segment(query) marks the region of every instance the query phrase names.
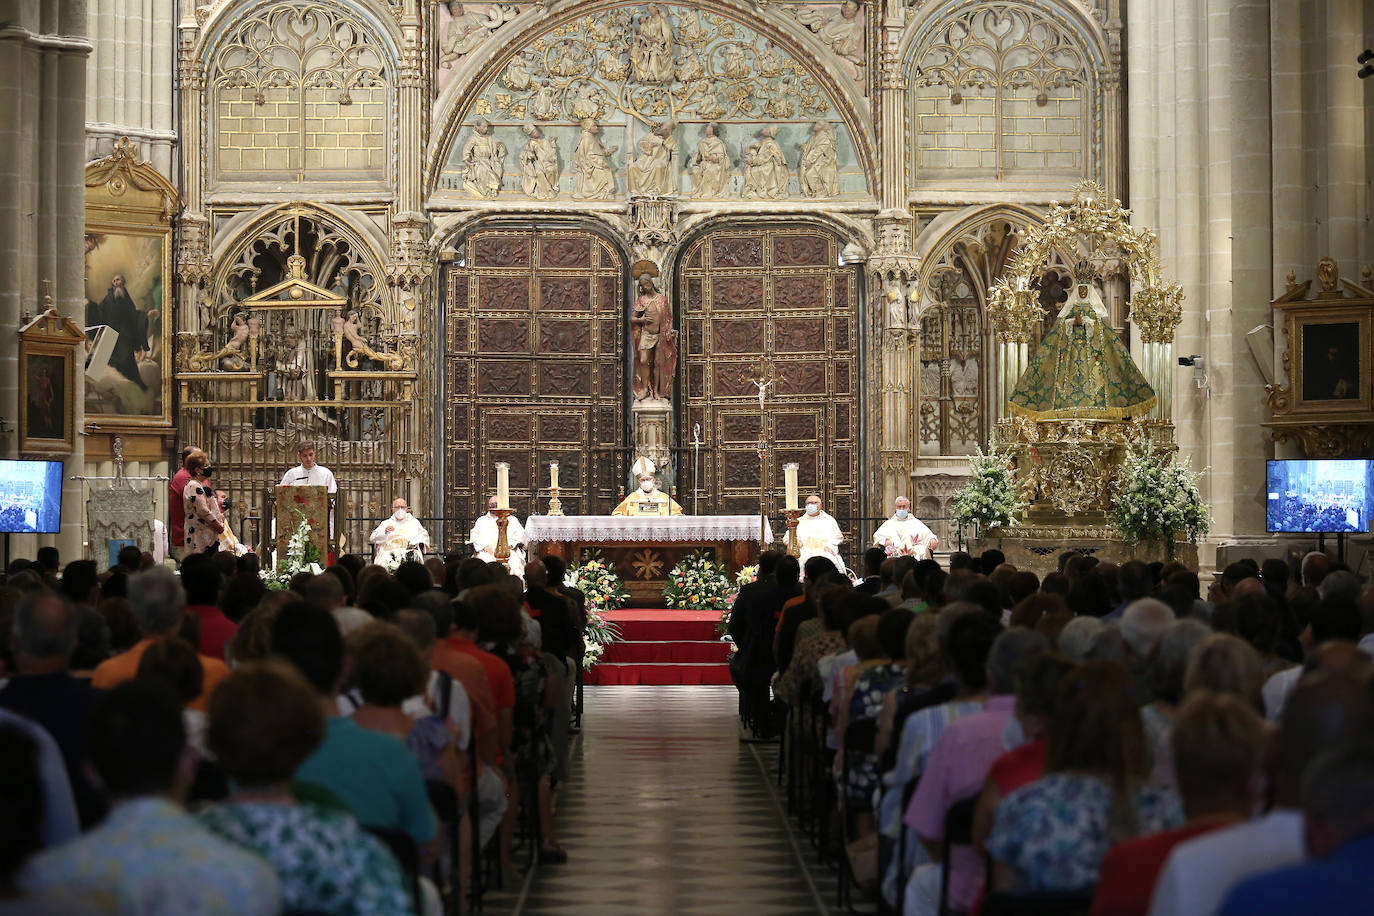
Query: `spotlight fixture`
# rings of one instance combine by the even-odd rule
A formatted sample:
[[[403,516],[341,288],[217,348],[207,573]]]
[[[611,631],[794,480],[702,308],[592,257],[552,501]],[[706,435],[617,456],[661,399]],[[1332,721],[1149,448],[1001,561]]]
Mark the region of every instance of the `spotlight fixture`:
[[[1357,73],[1358,78],[1362,79],[1366,79],[1374,75],[1374,50],[1366,49],[1357,57],[1357,63],[1364,65]]]

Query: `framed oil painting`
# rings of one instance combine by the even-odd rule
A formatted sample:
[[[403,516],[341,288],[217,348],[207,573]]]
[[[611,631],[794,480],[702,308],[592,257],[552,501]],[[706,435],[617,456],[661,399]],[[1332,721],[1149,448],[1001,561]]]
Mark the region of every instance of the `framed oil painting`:
[[[172,331],[172,218],[178,202],[175,190],[150,163],[137,161],[137,146],[125,138],[117,142],[110,156],[89,164],[86,169],[85,296],[85,417],[88,422],[107,428],[171,425]]]
[[[55,309],[50,309],[20,329],[20,449],[25,454],[48,455],[71,453],[75,448],[74,401],[77,391],[76,376],[77,350],[84,338],[79,327],[57,313]]]
[[[1371,319],[1367,311],[1362,314],[1349,309],[1297,312],[1292,316],[1297,375],[1296,405],[1318,410],[1367,409],[1371,402],[1370,352]]]

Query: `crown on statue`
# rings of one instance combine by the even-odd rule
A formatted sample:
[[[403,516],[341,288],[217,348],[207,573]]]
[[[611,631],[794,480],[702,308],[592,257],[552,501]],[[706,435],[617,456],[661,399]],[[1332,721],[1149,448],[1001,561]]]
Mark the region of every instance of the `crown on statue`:
[[[1099,279],[1100,275],[1098,267],[1091,260],[1083,259],[1076,263],[1073,270],[1073,275],[1076,283],[1081,284],[1090,284]]]

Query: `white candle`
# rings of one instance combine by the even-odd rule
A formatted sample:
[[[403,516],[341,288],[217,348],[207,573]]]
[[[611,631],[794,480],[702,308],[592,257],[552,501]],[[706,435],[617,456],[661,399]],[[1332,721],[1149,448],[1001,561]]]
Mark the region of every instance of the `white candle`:
[[[550,485],[551,489],[557,489],[559,486],[559,465],[557,461],[550,462]]]
[[[798,496],[798,463],[789,463],[784,465],[785,479],[785,493],[786,509],[793,510],[798,508],[797,502]]]
[[[509,482],[508,478],[509,464],[504,462],[498,462],[496,465],[497,479],[497,508],[502,509],[509,509]]]

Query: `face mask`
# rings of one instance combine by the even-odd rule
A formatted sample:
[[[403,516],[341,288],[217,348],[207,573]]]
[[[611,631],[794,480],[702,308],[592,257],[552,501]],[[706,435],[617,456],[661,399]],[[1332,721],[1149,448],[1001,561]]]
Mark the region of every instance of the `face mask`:
[[[403,520],[408,510],[404,509],[396,509],[393,514],[393,517],[398,521]]]
[[[905,520],[909,514],[908,510],[904,509],[897,509],[895,515],[898,520]]]
[[[641,481],[640,485],[643,492],[651,492],[654,488],[654,482],[651,478],[650,480]]]
[[[807,504],[806,509],[806,514],[812,516],[816,516],[819,512],[819,506],[815,504]]]
[[[202,469],[201,473],[203,477],[207,478],[212,477],[213,467],[207,466]]]

